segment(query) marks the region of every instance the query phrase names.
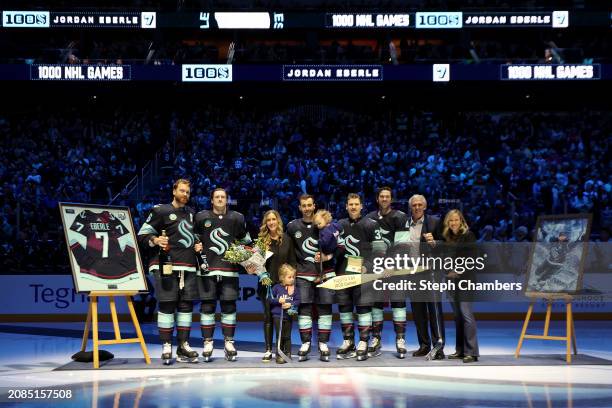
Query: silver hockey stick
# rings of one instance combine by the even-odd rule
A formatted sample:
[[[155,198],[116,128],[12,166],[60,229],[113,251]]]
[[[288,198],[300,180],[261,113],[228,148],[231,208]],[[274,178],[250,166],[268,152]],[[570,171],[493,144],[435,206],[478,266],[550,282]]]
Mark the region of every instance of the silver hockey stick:
[[[440,324],[440,315],[438,309],[436,292],[434,290],[433,295],[433,304],[437,331],[439,336],[438,340],[426,357],[426,360],[434,360],[436,355],[444,346],[444,338],[443,340]],[[432,269],[431,275],[432,273],[432,281],[435,282],[435,273]]]
[[[283,337],[283,326],[284,314],[284,310],[281,304],[281,312],[279,328],[277,343],[277,352],[283,360],[287,363],[291,360],[283,351],[281,348],[281,341]]]

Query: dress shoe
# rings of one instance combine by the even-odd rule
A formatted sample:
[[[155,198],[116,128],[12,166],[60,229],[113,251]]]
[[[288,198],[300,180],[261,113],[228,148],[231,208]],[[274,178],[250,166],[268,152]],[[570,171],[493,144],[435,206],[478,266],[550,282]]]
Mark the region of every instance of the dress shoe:
[[[420,347],[419,349],[412,353],[413,357],[420,357],[425,356],[429,353],[431,349],[428,347]]]
[[[448,355],[448,359],[463,359],[464,357],[464,355],[456,352],[457,353],[455,353]]]
[[[477,356],[465,356],[463,359],[463,363],[471,363],[479,361]]]

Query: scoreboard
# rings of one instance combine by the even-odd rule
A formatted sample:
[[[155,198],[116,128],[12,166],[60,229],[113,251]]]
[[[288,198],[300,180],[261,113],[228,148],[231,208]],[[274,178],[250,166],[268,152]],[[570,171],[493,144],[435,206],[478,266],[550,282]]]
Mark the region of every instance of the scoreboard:
[[[401,30],[491,28],[502,28],[549,27],[559,29],[584,26],[595,27],[610,27],[611,20],[610,13],[604,12],[569,11],[565,10],[508,12],[418,11],[401,10],[393,12],[375,13],[351,12],[333,13],[266,11],[236,12],[222,11],[176,12],[136,11],[115,12],[97,11],[27,11],[2,10],[2,29],[86,28],[145,29],[174,28],[187,28],[205,30],[280,30],[303,29],[340,30],[388,29]]]
[[[165,81],[191,83],[280,82],[409,82],[500,81],[591,81],[612,80],[612,64],[416,64],[394,65],[366,64],[327,64],[315,65],[299,64],[281,65],[205,64],[164,65],[98,64],[0,64],[0,80],[35,81],[66,81],[73,82],[94,81],[115,82],[138,81]]]

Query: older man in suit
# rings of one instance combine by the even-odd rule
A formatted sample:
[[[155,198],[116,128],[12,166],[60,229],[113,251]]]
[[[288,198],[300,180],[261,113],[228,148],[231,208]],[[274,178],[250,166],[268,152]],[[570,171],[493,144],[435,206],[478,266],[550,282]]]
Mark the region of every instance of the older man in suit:
[[[413,318],[416,328],[419,345],[419,349],[414,352],[413,356],[418,357],[427,355],[431,350],[432,346],[442,345],[432,359],[444,359],[443,351],[445,334],[442,306],[441,302],[434,298],[434,293],[429,293],[420,292],[411,302]],[[405,226],[409,234],[409,242],[420,244],[410,246],[410,256],[419,257],[422,253],[426,255],[440,237],[440,218],[435,216],[426,214],[427,202],[424,196],[416,194],[409,199],[411,215]]]

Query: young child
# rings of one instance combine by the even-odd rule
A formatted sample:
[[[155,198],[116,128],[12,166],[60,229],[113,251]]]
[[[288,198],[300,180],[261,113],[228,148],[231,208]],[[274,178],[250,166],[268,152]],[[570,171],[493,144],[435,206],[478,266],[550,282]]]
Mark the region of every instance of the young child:
[[[324,262],[332,259],[333,255],[338,245],[338,240],[342,228],[338,222],[333,221],[331,213],[326,210],[318,210],[313,217],[313,223],[319,230],[319,236],[318,243],[321,255]]]
[[[291,340],[292,316],[297,314],[297,309],[300,303],[299,289],[295,286],[296,270],[291,266],[287,264],[283,264],[279,269],[279,279],[280,283],[275,285],[272,289],[272,299],[270,299],[271,311],[277,336],[277,345],[280,336],[280,349],[289,357],[291,353]],[[280,364],[287,363],[280,356],[277,349],[276,359],[276,363]],[[283,316],[282,329],[282,333],[279,333],[280,329],[281,309],[284,310]]]

